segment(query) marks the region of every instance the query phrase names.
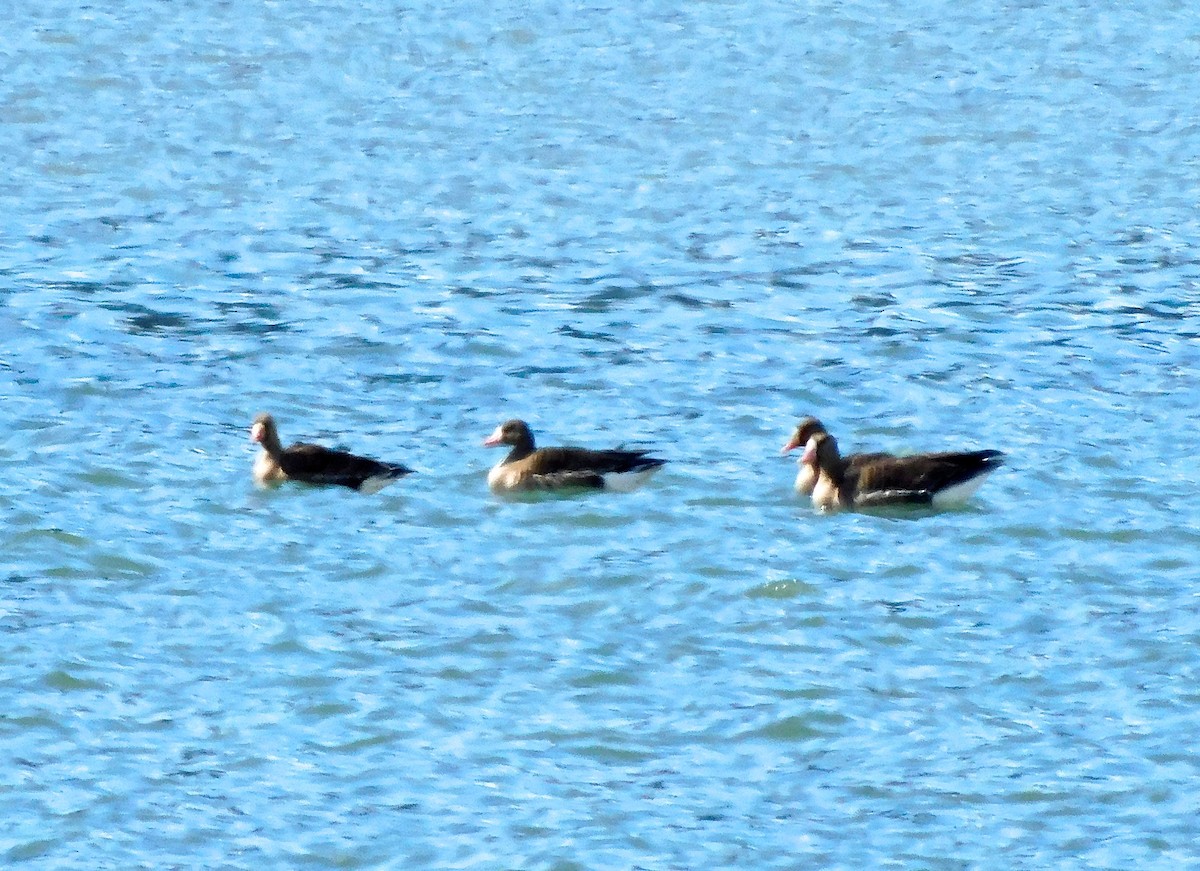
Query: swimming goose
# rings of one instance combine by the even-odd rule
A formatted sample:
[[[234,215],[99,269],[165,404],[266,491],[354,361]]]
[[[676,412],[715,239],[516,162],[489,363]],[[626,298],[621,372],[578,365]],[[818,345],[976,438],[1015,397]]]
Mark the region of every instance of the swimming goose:
[[[803,461],[816,470],[817,480],[812,495],[813,504],[824,511],[844,508],[865,508],[903,504],[921,504],[939,506],[963,502],[979,488],[987,475],[1003,464],[1003,453],[995,450],[929,453],[902,457],[882,457],[853,466],[840,456],[835,439],[827,433],[816,433],[808,440]]]
[[[398,479],[414,471],[402,465],[383,462],[312,444],[297,443],[283,449],[273,417],[266,413],[256,416],[250,431],[252,439],[263,447],[253,466],[254,480],[261,485],[273,485],[292,480],[315,484],[329,484],[345,486],[366,494],[374,493]]]
[[[628,492],[641,485],[667,461],[647,456],[647,452],[638,450],[593,450],[576,447],[554,447],[537,449],[530,429],[523,420],[513,419],[501,424],[483,443],[485,447],[504,445],[511,447],[509,454],[488,473],[488,485],[494,492],[503,492],[576,488],[605,489]]]
[[[812,435],[828,432],[821,421],[810,415],[800,420],[791,438],[782,448],[781,454],[786,454],[795,449],[805,447]],[[817,480],[817,472],[815,466],[808,464],[802,458],[798,463],[798,470],[794,485],[796,492],[801,495],[808,495],[812,493]],[[885,453],[855,453],[842,458],[852,469],[865,462],[888,458],[893,455]]]

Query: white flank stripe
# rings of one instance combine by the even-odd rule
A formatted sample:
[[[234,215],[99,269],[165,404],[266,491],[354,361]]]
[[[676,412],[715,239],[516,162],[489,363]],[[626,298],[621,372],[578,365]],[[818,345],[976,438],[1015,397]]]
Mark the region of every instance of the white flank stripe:
[[[982,485],[991,471],[986,471],[968,480],[961,483],[944,489],[938,492],[933,496],[932,503],[936,506],[956,505],[966,502]]]
[[[643,470],[621,473],[610,473],[603,475],[605,488],[618,492],[630,492],[640,487],[657,471],[659,466]]]
[[[390,484],[395,482],[398,478],[387,475],[375,475],[364,480],[359,489],[360,493],[369,495],[377,492]]]

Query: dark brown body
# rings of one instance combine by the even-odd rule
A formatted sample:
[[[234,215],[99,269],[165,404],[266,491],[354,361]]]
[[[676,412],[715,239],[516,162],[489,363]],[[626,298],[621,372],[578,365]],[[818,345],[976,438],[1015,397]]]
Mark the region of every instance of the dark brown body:
[[[263,446],[254,466],[254,477],[257,482],[266,486],[291,480],[314,484],[323,484],[343,486],[366,493],[373,493],[404,476],[412,473],[412,470],[400,464],[384,462],[313,444],[297,443],[286,448],[282,446],[273,417],[267,414],[259,414],[251,428],[252,438]]]
[[[665,464],[665,460],[648,456],[646,451],[615,450],[595,450],[577,447],[536,448],[531,431],[523,421],[514,419],[501,424],[485,442],[485,446],[507,445],[511,448],[509,454],[488,473],[488,484],[491,489],[498,492],[552,490],[576,488],[628,491],[640,486],[655,471]]]
[[[851,464],[839,454],[835,440],[825,432],[810,438],[803,462],[815,468],[817,480],[812,493],[813,504],[825,510],[848,508],[865,508],[904,504],[942,505],[964,501],[978,489],[987,475],[1003,464],[1003,453],[995,450],[927,453],[903,457],[887,456]]]

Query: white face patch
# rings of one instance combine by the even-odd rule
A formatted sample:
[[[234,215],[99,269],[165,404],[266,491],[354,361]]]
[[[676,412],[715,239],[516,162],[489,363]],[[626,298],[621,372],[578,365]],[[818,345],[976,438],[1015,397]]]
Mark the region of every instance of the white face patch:
[[[801,458],[800,462],[805,465],[815,466],[817,458],[816,446],[814,441],[811,437],[805,447],[805,451]]]

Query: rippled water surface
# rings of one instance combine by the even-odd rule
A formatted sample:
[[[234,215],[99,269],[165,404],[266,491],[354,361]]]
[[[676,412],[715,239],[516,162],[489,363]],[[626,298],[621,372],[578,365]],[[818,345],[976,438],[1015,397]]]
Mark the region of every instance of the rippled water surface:
[[[1200,372],[1200,21],[1188,4],[816,3],[564,4],[123,3],[82,7],[53,1],[11,8],[0,45],[0,421],[1,854],[6,864],[61,868],[1181,868],[1200,860],[1200,644],[1197,377]],[[790,491],[795,466],[777,451],[801,414],[818,413],[849,449],[1003,448],[1011,460],[965,509],[943,513],[820,516]],[[645,444],[671,461],[650,486],[632,495],[503,502],[486,492],[487,433],[519,415],[548,443]],[[248,422],[272,410],[286,439],[311,439],[410,464],[420,473],[375,496],[295,485],[264,493],[251,486]]]

